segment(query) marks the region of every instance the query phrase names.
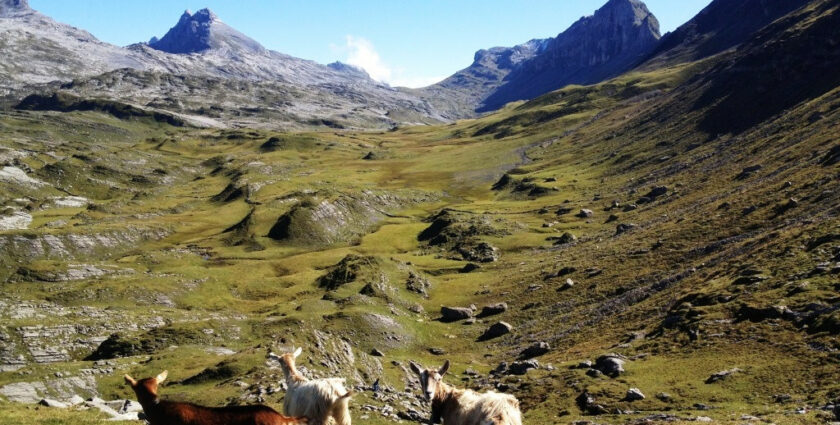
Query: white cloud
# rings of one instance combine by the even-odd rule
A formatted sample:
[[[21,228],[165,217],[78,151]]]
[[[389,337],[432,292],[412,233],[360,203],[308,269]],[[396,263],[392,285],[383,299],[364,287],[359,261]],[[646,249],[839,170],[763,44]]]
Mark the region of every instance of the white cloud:
[[[375,48],[371,42],[364,38],[347,35],[346,39],[347,55],[346,62],[351,65],[357,66],[362,68],[375,80],[386,82],[391,81],[392,72],[391,68],[383,62]]]
[[[394,68],[387,64],[380,56],[372,42],[362,37],[346,35],[346,45],[341,47],[331,46],[334,51],[345,53],[344,62],[364,69],[373,79],[397,87],[409,87],[414,88],[427,86],[442,80],[444,77],[432,76],[408,75],[403,68]]]

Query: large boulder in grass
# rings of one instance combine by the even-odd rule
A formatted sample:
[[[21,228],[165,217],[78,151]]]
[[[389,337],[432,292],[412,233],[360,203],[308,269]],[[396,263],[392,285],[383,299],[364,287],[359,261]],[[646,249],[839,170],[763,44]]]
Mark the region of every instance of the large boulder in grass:
[[[501,303],[491,304],[483,307],[480,316],[485,317],[489,316],[496,315],[506,312],[508,309],[508,305],[504,302],[499,302]]]
[[[594,369],[598,370],[604,374],[613,377],[617,376],[625,371],[624,368],[625,361],[623,357],[617,354],[606,354],[597,358],[594,367]]]
[[[511,324],[501,321],[492,325],[479,337],[479,341],[484,341],[496,338],[502,336],[511,332],[513,328]]]
[[[550,347],[548,343],[543,341],[541,341],[533,344],[522,351],[519,355],[520,359],[529,359],[543,355],[550,351]]]
[[[453,322],[468,319],[473,317],[473,310],[469,308],[459,307],[449,307],[445,306],[441,308],[441,321],[446,322]]]

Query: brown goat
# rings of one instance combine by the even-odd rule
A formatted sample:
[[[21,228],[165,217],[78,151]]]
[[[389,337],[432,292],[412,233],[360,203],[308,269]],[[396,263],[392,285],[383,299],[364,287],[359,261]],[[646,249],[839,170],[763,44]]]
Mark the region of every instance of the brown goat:
[[[125,374],[125,381],[131,386],[144,410],[148,422],[152,425],[292,425],[307,424],[309,419],[289,417],[282,415],[268,406],[260,405],[220,407],[205,407],[189,403],[165,401],[160,400],[158,396],[158,385],[166,379],[168,372],[164,371],[156,377],[143,379],[138,381]]]

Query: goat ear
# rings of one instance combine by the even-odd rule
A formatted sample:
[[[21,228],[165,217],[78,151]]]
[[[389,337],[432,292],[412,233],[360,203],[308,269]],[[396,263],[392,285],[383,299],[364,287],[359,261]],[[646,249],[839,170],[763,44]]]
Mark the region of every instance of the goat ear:
[[[127,374],[123,376],[125,377],[124,378],[126,383],[133,387],[134,386],[136,385],[136,380]]]
[[[302,353],[302,347],[298,347],[295,351],[294,350],[293,357],[296,358]]]
[[[159,384],[166,380],[169,371],[165,370],[158,375],[157,375],[155,379],[158,384]]]
[[[447,358],[444,363],[442,367],[438,370],[439,375],[443,376],[448,370],[450,366],[450,362]]]
[[[410,366],[412,370],[413,371],[417,374],[420,375],[422,374],[422,370],[418,364],[413,361],[410,361]]]

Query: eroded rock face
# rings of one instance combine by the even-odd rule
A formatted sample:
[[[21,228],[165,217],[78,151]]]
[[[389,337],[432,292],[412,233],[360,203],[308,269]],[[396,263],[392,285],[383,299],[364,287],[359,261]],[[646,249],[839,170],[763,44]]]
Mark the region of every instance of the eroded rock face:
[[[0,387],[0,394],[10,401],[15,402],[34,404],[45,398],[51,398],[61,402],[68,402],[76,396],[80,394],[90,397],[98,395],[95,378],[91,376],[83,377],[69,377],[43,381],[25,382],[19,382],[10,384]]]
[[[29,213],[22,211],[13,211],[7,214],[0,214],[0,231],[5,230],[24,230],[28,228],[33,219]]]

